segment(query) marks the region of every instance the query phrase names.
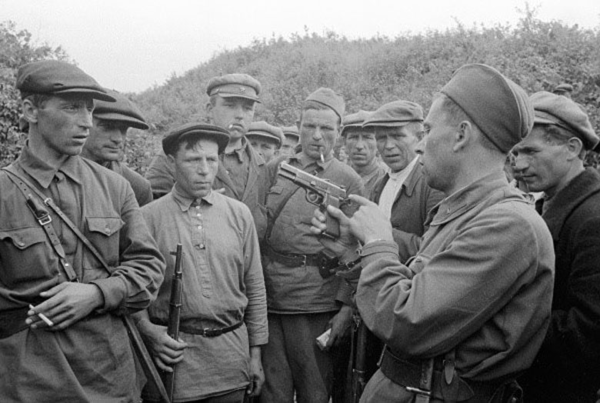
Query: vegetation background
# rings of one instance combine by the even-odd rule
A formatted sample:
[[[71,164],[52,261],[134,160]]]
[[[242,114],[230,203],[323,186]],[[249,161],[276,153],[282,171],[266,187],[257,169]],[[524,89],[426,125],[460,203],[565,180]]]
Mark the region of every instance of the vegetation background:
[[[151,126],[148,132],[131,129],[127,138],[126,161],[131,167],[143,174],[152,158],[160,148],[161,137],[180,124],[205,119],[205,106],[208,101],[205,89],[209,79],[217,75],[238,72],[250,74],[262,83],[261,103],[257,108],[255,120],[264,120],[277,125],[289,125],[295,123],[300,104],[309,93],[322,86],[333,88],[345,97],[348,113],[364,110],[373,110],[384,103],[398,99],[412,100],[429,109],[432,97],[460,66],[466,63],[483,63],[493,66],[531,93],[542,90],[551,91],[557,84],[565,82],[574,85],[573,99],[586,109],[596,130],[600,134],[600,29],[583,29],[576,25],[570,26],[558,21],[545,22],[536,18],[534,9],[527,7],[516,26],[504,25],[466,27],[457,22],[456,27],[443,31],[431,31],[416,35],[403,35],[393,38],[380,36],[369,39],[349,40],[330,31],[321,35],[306,31],[288,38],[274,37],[254,40],[249,46],[221,52],[208,61],[180,76],[172,76],[164,84],[136,94],[127,94],[142,110]],[[0,26],[0,167],[11,162],[18,154],[27,136],[19,131],[19,97],[14,85],[17,68],[26,62],[43,59],[70,60],[63,49],[32,45],[30,34],[5,21]],[[598,153],[589,153],[588,163],[597,167],[600,163]]]

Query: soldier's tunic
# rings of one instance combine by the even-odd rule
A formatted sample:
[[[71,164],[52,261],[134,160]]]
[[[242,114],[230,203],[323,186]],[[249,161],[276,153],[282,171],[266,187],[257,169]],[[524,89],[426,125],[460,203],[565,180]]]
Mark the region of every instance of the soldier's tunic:
[[[115,313],[145,309],[154,298],[163,277],[164,261],[148,231],[130,186],[123,177],[79,156],[69,157],[57,171],[35,156],[25,147],[14,165],[20,174],[54,201],[100,252],[112,270],[109,274],[58,217],[49,208],[55,230],[63,245],[67,259],[81,282],[95,284],[102,292],[105,304],[97,311],[62,331],[32,330],[24,324],[29,304],[37,305],[42,301],[39,294],[66,280],[57,257],[44,232],[26,205],[24,196],[8,177],[7,173],[0,171],[0,320],[0,363],[0,402],[129,402],[139,398],[140,393],[132,349],[123,322]],[[9,330],[4,322],[9,316],[18,321]]]
[[[509,186],[502,173],[487,176],[447,197],[433,211],[434,216],[424,237],[419,252],[407,267],[399,263],[396,244],[389,242],[373,242],[364,247],[364,268],[359,282],[356,301],[362,317],[370,329],[385,342],[396,356],[410,360],[442,357],[454,349],[456,358],[455,367],[459,376],[468,381],[494,382],[515,376],[530,366],[542,342],[549,323],[554,271],[554,255],[551,236],[543,221],[521,195]],[[362,402],[411,402],[415,395],[389,379],[379,370],[369,382],[363,395]]]

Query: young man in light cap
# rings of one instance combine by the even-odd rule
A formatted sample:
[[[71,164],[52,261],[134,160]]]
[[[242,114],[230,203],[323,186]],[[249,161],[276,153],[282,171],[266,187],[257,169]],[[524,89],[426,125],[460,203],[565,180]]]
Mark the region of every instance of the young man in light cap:
[[[90,130],[90,135],[86,141],[82,151],[82,156],[108,168],[124,177],[128,180],[133,190],[139,205],[143,206],[153,200],[150,182],[121,162],[125,145],[125,138],[130,127],[146,131],[149,128],[139,110],[129,99],[115,91],[108,91],[108,94],[114,98],[116,102],[96,101],[94,107],[93,126]]]
[[[297,146],[299,142],[299,132],[297,126],[293,125],[294,126],[286,126],[282,127],[284,137],[279,153],[281,155],[285,155],[290,156],[294,154]]]
[[[281,156],[268,164],[268,176],[271,186],[267,200],[270,219],[263,246],[263,262],[267,292],[267,304],[269,315],[269,342],[262,353],[266,379],[260,402],[285,403],[294,401],[294,393],[298,403],[327,403],[331,395],[334,351],[329,349],[346,333],[352,317],[352,308],[350,304],[350,287],[343,283],[339,277],[334,276],[326,269],[334,262],[322,253],[324,248],[310,231],[310,223],[314,206],[307,201],[305,191],[290,181],[277,176],[280,164],[284,162],[345,188],[348,194],[362,194],[361,178],[348,166],[333,158],[333,147],[338,137],[345,105],[342,97],[329,88],[321,88],[308,96],[302,107],[299,128],[302,151],[292,156]],[[328,330],[332,329],[324,351],[316,345],[316,338]]]
[[[385,167],[381,164],[377,157],[377,144],[375,140],[375,134],[373,128],[363,128],[362,125],[365,120],[372,112],[362,110],[353,114],[346,115],[343,120],[343,125],[341,131],[341,135],[348,154],[349,164],[361,177],[364,187],[364,193],[367,197],[370,195],[374,186],[386,173]]]
[[[132,348],[121,315],[143,309],[154,299],[163,275],[164,261],[148,231],[129,183],[121,176],[79,156],[91,129],[94,100],[115,101],[95,80],[76,67],[60,61],[40,61],[21,66],[17,76],[17,88],[21,91],[23,114],[29,125],[28,141],[17,161],[0,175],[0,324],[0,402],[129,402],[139,400],[140,392]],[[97,251],[97,255],[88,248],[72,228],[80,232]],[[101,256],[110,268],[105,268],[96,256]]]
[[[509,185],[503,171],[506,155],[517,142],[530,131],[533,124],[533,110],[524,90],[488,65],[466,65],[459,69],[436,97],[424,124],[426,135],[417,147],[426,180],[431,187],[444,192],[446,198],[431,211],[432,220],[415,257],[402,265],[389,221],[376,205],[362,198],[351,197],[362,206],[350,219],[331,206],[328,212],[340,220],[342,244],[349,244],[354,236],[361,244],[362,267],[355,300],[365,323],[386,345],[379,369],[366,386],[360,402],[519,402],[521,394],[514,378],[531,364],[543,340],[549,317],[552,293],[554,255],[551,236],[544,223],[524,197]],[[313,234],[322,232],[324,215],[315,210]]]
[[[247,206],[238,201],[211,190],[219,166],[219,154],[224,151],[229,141],[228,131],[213,125],[190,123],[176,129],[163,139],[163,150],[174,167],[176,182],[172,192],[141,209],[163,255],[169,256],[178,243],[182,243],[183,253],[181,264],[183,283],[179,341],[174,340],[167,335],[170,297],[175,261],[172,257],[168,259],[165,281],[161,286],[157,299],[148,310],[141,313],[138,326],[148,342],[159,368],[168,371],[175,365],[174,402],[243,403],[245,395],[254,396],[259,395],[264,379],[261,363],[261,348],[268,340],[265,289],[260,258],[259,246],[252,216]],[[147,388],[146,401],[160,401],[159,396]]]
[[[283,132],[279,127],[273,126],[264,121],[260,121],[251,123],[248,131],[246,137],[252,146],[264,160],[266,164],[272,159],[277,156],[283,140]]]
[[[556,257],[555,264],[556,274],[550,326],[542,347],[532,367],[522,379],[526,402],[592,402],[600,384],[600,175],[593,169],[584,167],[585,154],[600,142],[586,114],[576,103],[565,97],[545,92],[537,92],[530,97],[535,110],[535,123],[532,132],[513,149],[515,172],[531,191],[544,193],[537,206],[553,237]]]

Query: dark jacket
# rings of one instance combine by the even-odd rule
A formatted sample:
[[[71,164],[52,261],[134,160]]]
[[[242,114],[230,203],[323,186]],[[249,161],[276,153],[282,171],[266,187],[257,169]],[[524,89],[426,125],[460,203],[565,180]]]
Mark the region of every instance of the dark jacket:
[[[422,236],[427,229],[426,222],[429,211],[439,202],[444,198],[444,193],[430,188],[427,184],[422,171],[422,167],[418,162],[412,171],[408,176],[397,196],[392,207],[391,218],[394,239],[399,247],[399,254],[402,262],[415,255],[419,248]],[[386,174],[375,186],[371,196],[371,200],[378,204],[382,192],[389,178],[389,174]]]
[[[520,382],[524,386],[526,402],[594,402],[596,392],[600,386],[600,174],[589,168],[574,179],[555,196],[546,212],[542,215],[552,234],[556,256],[556,273],[551,322],[545,341],[532,367]]]

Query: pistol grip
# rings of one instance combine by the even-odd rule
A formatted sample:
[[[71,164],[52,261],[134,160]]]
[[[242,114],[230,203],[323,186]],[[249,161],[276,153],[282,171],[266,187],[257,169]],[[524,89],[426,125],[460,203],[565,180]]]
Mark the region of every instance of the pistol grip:
[[[323,232],[323,236],[324,235],[333,239],[335,239],[339,238],[340,234],[339,221],[335,218],[330,215],[326,210],[324,213],[325,214],[326,222],[326,228]]]

